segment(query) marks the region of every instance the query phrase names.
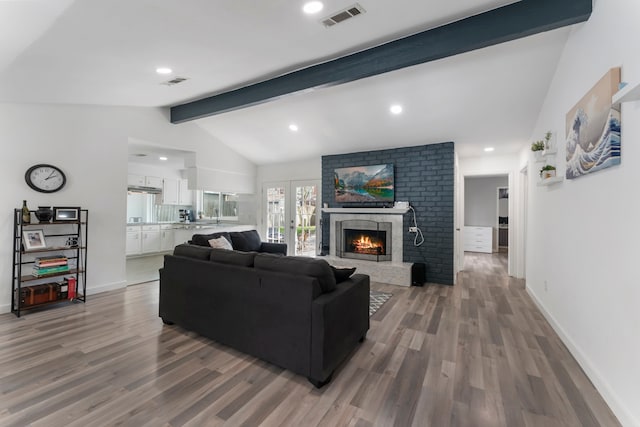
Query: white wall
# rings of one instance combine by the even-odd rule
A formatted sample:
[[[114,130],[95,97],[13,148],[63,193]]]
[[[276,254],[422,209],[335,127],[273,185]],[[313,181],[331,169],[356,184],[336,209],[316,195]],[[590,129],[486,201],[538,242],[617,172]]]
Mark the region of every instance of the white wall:
[[[640,426],[640,331],[640,287],[638,283],[638,256],[640,199],[633,190],[640,181],[640,101],[623,105],[622,118],[622,165],[548,187],[536,187],[536,165],[529,161],[529,219],[527,257],[527,287],[565,343],[623,424],[629,426]],[[622,66],[622,79],[633,84],[640,83],[640,56],[636,45],[640,35],[640,3],[636,0],[595,1],[593,15],[587,23],[577,26],[569,38],[531,138],[538,139],[549,129],[559,134],[557,140],[564,141],[566,114],[611,67]],[[559,171],[563,172],[566,150],[561,142],[558,155]]]
[[[507,175],[499,177],[467,177],[464,184],[465,194],[465,201],[464,205],[465,213],[465,225],[476,226],[495,227],[498,221],[498,209],[497,187],[508,187],[508,179]],[[508,198],[503,200],[507,202]],[[508,213],[508,205],[506,209]]]
[[[212,138],[192,122],[173,126],[168,120],[167,112],[161,109],[108,107],[10,104],[0,104],[0,138],[3,150],[0,178],[3,183],[0,204],[0,243],[0,277],[6,278],[0,287],[0,312],[10,311],[11,293],[10,275],[12,256],[11,240],[13,225],[12,212],[26,199],[31,209],[42,206],[79,206],[89,209],[88,264],[87,290],[89,294],[123,286],[125,282],[125,230],[128,141],[132,137],[173,148],[195,151],[199,153],[199,161],[205,166],[248,176],[255,182],[255,165]],[[67,177],[67,184],[62,191],[52,194],[41,194],[30,189],[25,182],[24,173],[31,166],[38,163],[51,163],[62,168]],[[233,180],[229,177],[222,185],[233,186]]]
[[[130,174],[146,176],[151,176],[163,178],[178,179],[182,179],[182,174],[181,170],[167,167],[130,162],[128,164],[128,173]]]

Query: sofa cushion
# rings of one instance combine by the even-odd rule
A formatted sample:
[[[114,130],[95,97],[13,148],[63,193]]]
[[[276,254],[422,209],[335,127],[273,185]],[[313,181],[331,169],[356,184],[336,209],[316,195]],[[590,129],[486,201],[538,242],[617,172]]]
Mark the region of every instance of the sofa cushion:
[[[210,260],[214,262],[249,267],[253,267],[254,263],[254,257],[256,256],[256,252],[244,252],[222,249],[212,248],[210,254]]]
[[[209,240],[221,237],[225,237],[228,241],[232,243],[231,237],[230,237],[228,232],[218,232],[210,234],[194,234],[192,237],[191,242],[196,245],[209,247]]]
[[[310,276],[317,279],[321,288],[324,293],[333,291],[336,287],[336,282],[334,274],[329,265],[325,260],[305,257],[287,256],[282,256],[264,253],[259,253],[255,255],[254,266],[255,268],[264,270],[281,272],[296,275]]]
[[[346,280],[356,271],[356,267],[350,268],[337,268],[333,266],[330,266],[334,274],[335,279],[336,283],[340,283]]]
[[[202,260],[209,260],[210,258],[211,247],[206,247],[190,244],[180,244],[174,248],[174,255]]]
[[[252,251],[260,251],[261,246],[262,242],[260,236],[256,230],[248,230],[250,231],[237,232],[233,232],[229,233],[231,238],[231,242],[234,250],[245,251],[245,252]]]
[[[209,245],[213,248],[229,250],[233,249],[232,245],[224,236],[220,236],[220,237],[212,239],[208,241]]]

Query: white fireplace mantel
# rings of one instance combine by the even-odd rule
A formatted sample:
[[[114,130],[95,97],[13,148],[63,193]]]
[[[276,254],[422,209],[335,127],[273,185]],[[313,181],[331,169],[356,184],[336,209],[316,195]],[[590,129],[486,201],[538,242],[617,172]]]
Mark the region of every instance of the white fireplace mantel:
[[[403,241],[404,231],[402,214],[407,212],[408,208],[324,208],[323,212],[330,212],[330,246],[328,262],[337,267],[357,267],[357,272],[370,275],[371,281],[406,286],[411,286],[411,271],[412,263],[403,263]],[[336,222],[346,220],[365,220],[379,222],[390,222],[392,229],[391,254],[393,260],[380,262],[337,257],[336,248]]]
[[[408,212],[409,208],[322,208],[322,212],[327,213],[333,213],[340,214],[344,213],[367,214],[404,214]]]

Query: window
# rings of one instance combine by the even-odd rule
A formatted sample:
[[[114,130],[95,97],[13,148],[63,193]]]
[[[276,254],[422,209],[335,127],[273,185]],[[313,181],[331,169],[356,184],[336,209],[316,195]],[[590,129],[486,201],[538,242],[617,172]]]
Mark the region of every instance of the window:
[[[238,214],[238,195],[231,193],[222,193],[218,192],[204,191],[202,198],[201,211],[203,220],[205,219],[237,220]]]

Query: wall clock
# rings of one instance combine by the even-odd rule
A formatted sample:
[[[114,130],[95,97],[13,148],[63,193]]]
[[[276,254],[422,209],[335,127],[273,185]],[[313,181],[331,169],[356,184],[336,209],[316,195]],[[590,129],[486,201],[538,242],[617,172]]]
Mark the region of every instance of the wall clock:
[[[44,193],[52,193],[58,191],[63,188],[66,183],[66,176],[59,167],[47,164],[40,164],[30,167],[25,174],[25,181],[33,190]]]

